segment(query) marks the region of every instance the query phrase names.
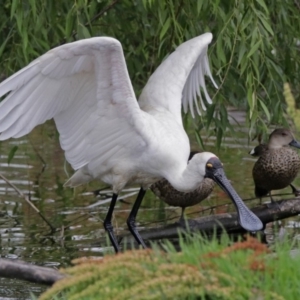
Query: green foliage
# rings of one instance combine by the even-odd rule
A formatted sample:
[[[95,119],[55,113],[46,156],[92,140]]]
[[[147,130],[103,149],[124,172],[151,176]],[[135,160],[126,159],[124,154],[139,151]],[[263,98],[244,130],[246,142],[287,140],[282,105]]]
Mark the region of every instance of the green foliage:
[[[8,159],[7,161],[9,165],[10,163],[13,158],[15,154],[18,149],[18,146],[13,146],[10,151],[8,155]]]
[[[118,299],[122,300],[129,299],[224,299],[236,300],[241,299],[276,299],[280,300],[287,299],[297,299],[299,291],[300,270],[299,272],[300,254],[293,258],[288,254],[289,246],[276,246],[276,255],[272,254],[266,245],[262,244],[257,240],[248,236],[245,241],[232,244],[225,234],[221,240],[214,238],[211,242],[198,235],[192,237],[188,236],[181,240],[180,244],[182,251],[178,253],[171,244],[165,245],[166,253],[159,250],[140,250],[128,251],[122,254],[106,256],[102,259],[86,258],[75,260],[75,266],[61,271],[69,276],[59,281],[41,296],[40,300],[55,299]]]
[[[284,94],[285,100],[287,104],[287,112],[293,121],[294,124],[297,131],[299,132],[300,130],[300,111],[298,108],[297,110],[295,99],[290,88],[290,84],[286,83],[284,85]]]
[[[285,106],[282,95],[284,82],[290,82],[297,99],[299,93],[297,85],[299,81],[299,53],[300,20],[298,1],[260,0],[197,1],[151,0],[136,1],[130,0],[100,0],[96,1],[80,0],[53,1],[41,0],[4,0],[0,8],[1,24],[0,36],[1,78],[5,78],[51,48],[64,43],[93,36],[113,36],[120,40],[124,49],[130,74],[135,89],[138,95],[150,75],[161,62],[166,55],[182,42],[207,31],[211,31],[215,37],[209,49],[210,60],[214,76],[220,87],[216,92],[210,84],[210,92],[216,104],[208,110],[208,118],[195,121],[195,127],[198,131],[209,125],[216,131],[218,145],[220,144],[224,133],[227,128],[234,132],[227,120],[226,106],[230,105],[247,109],[250,135],[256,131],[267,130],[270,124],[286,125],[284,114]]]

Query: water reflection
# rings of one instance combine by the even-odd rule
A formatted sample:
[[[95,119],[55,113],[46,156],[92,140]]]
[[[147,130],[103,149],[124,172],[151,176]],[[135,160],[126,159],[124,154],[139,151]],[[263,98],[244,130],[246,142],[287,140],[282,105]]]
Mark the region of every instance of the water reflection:
[[[103,190],[101,199],[95,196],[91,191],[106,187],[94,182],[74,190],[63,188],[64,183],[72,171],[65,162],[63,153],[59,145],[57,136],[53,123],[49,122],[37,128],[26,138],[1,142],[0,171],[25,194],[30,198],[58,231],[53,235],[47,225],[13,188],[7,185],[4,180],[0,180],[0,252],[2,258],[18,259],[44,266],[61,267],[69,265],[72,259],[82,256],[100,256],[112,249],[105,234],[102,223],[106,214],[111,194],[110,190]],[[242,139],[227,137],[219,153],[214,148],[214,137],[204,138],[208,150],[216,153],[224,163],[224,168],[234,187],[243,199],[255,196],[251,172],[254,160],[248,156],[249,149],[248,140],[241,133]],[[173,222],[179,218],[182,209],[167,206],[162,201],[158,201],[152,193],[148,192],[139,212],[137,223],[139,230],[151,227],[158,227]],[[30,299],[30,292],[39,295],[44,288],[38,285],[0,278],[0,299]],[[192,218],[211,213],[209,206],[228,203],[228,205],[220,206],[214,209],[214,213],[221,213],[234,209],[228,197],[217,187],[209,198],[199,205],[185,209],[187,214]],[[129,189],[124,191],[116,206],[114,224],[117,234],[121,235],[127,232],[126,220],[135,197],[136,190]],[[293,234],[300,234],[295,231],[299,226],[300,218],[294,218],[285,222],[284,229]],[[18,151],[10,164],[8,164],[8,154],[14,146],[18,146]],[[250,201],[246,204],[253,207],[259,201]],[[196,142],[192,141],[193,148],[198,149]],[[270,227],[271,232],[270,236],[274,236],[274,230]],[[294,184],[300,186],[298,179]],[[201,212],[206,209],[205,213]]]

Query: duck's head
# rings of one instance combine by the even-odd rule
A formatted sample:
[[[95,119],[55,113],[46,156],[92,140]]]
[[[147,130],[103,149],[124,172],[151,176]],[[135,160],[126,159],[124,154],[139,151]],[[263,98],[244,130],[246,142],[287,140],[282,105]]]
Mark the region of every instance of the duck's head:
[[[280,129],[276,129],[270,134],[269,139],[268,148],[271,149],[280,148],[286,146],[292,146],[298,148],[300,148],[300,143],[296,140],[295,139],[291,131],[287,129],[279,128]]]
[[[249,231],[257,231],[262,229],[263,225],[259,218],[255,214],[249,210],[237,193],[227,178],[224,171],[223,165],[219,158],[215,154],[208,152],[196,153],[192,158],[193,162],[195,160],[199,165],[200,163],[201,170],[204,174],[204,178],[209,178],[215,181],[227,194],[233,202],[237,210],[239,224],[245,229]]]

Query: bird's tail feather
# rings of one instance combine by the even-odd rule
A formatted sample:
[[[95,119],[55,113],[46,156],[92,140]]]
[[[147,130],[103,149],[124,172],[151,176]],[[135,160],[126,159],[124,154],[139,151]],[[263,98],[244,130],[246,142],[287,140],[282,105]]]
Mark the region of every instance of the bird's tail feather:
[[[66,187],[75,187],[80,185],[86,183],[90,182],[93,178],[91,175],[86,172],[84,167],[76,171],[72,176],[64,185]]]

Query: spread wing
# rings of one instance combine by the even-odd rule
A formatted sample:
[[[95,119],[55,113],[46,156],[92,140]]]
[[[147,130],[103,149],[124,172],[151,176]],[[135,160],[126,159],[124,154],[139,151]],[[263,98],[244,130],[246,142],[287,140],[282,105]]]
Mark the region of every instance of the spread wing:
[[[203,110],[206,110],[206,107],[201,96],[200,87],[201,87],[208,103],[211,104],[212,102],[207,92],[204,79],[204,75],[208,75],[217,89],[217,86],[212,77],[209,66],[207,54],[207,48],[212,39],[212,33],[205,33],[186,42],[180,45],[173,53],[168,56],[152,75],[142,92],[139,101],[141,108],[146,111],[155,110],[160,110],[164,109],[172,113],[177,120],[181,123],[181,106],[182,104],[185,112],[189,110],[194,118],[194,105],[199,115],[201,113],[198,103],[198,95]]]
[[[37,125],[43,123],[49,119],[54,118],[60,135],[60,143],[65,152],[67,159],[75,170],[80,168],[93,160],[100,165],[106,159],[116,156],[121,157],[128,154],[126,147],[129,139],[131,145],[137,151],[145,146],[145,139],[139,134],[138,129],[143,121],[142,112],[137,103],[128,73],[121,45],[116,39],[104,37],[99,37],[79,41],[54,48],[0,84],[0,97],[7,94],[6,98],[0,103],[0,140],[22,136],[28,133]]]

